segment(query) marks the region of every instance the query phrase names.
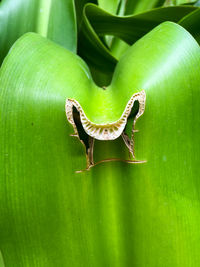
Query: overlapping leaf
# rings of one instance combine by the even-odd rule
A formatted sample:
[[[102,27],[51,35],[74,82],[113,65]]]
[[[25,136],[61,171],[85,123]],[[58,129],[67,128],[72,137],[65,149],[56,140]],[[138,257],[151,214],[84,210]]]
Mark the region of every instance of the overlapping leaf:
[[[76,26],[73,0],[66,1],[67,0],[5,0],[0,3],[0,64],[10,48],[15,41],[26,32],[36,32],[52,40],[70,50],[74,52],[76,51]]]
[[[194,11],[182,19],[179,23],[182,26],[190,32],[198,42],[199,44],[200,42],[200,9]]]
[[[135,134],[135,146],[137,158],[147,160],[146,164],[129,166],[118,162],[103,164],[95,167],[88,173],[75,174],[75,170],[83,168],[85,164],[84,147],[75,139],[69,136],[72,130],[65,117],[65,102],[67,97],[84,96],[83,103],[88,102],[87,108],[91,111],[104,102],[88,85],[92,82],[88,69],[81,59],[72,53],[35,34],[28,34],[18,40],[4,62],[0,74],[0,144],[1,148],[0,167],[0,215],[0,235],[2,255],[6,266],[28,267],[45,266],[51,267],[60,266],[90,266],[94,267],[111,266],[139,266],[143,267],[168,266],[198,266],[200,262],[199,249],[200,232],[199,227],[200,218],[199,189],[199,163],[200,151],[199,132],[200,118],[199,101],[200,93],[199,89],[200,77],[198,67],[200,63],[200,48],[191,35],[181,27],[173,23],[165,23],[146,35],[131,47],[119,62],[111,85],[113,94],[110,98],[120,107],[121,97],[141,89],[146,91],[147,98],[145,114],[136,125],[140,132]],[[106,157],[118,155],[122,157],[128,154],[119,140],[111,142],[97,141],[95,145],[95,159],[99,160]]]
[[[81,35],[79,37],[79,54],[91,65],[95,68],[103,72],[112,73],[117,61],[117,59],[111,55],[108,47],[102,41],[98,36],[109,35],[113,35],[118,37],[130,44],[132,44],[160,23],[165,21],[169,21],[178,22],[182,18],[198,8],[193,7],[181,6],[174,7],[160,8],[129,17],[120,17],[112,15],[106,12],[94,5],[89,4],[85,6],[84,13],[84,18],[83,22]]]
[[[84,20],[79,47],[81,55],[88,61],[98,80],[100,76],[97,71],[104,71],[107,83],[115,68],[115,73],[110,87],[112,92],[109,102],[98,96],[108,93],[95,85],[96,91],[91,86],[92,80],[87,66],[80,58],[54,43],[34,34],[27,34],[16,43],[5,60],[0,72],[0,144],[1,148],[0,165],[0,250],[0,264],[10,267],[63,266],[87,267],[118,266],[138,266],[142,267],[169,266],[200,266],[199,245],[200,233],[199,228],[200,216],[199,165],[200,149],[199,134],[200,116],[199,103],[200,93],[199,89],[200,77],[198,66],[200,65],[200,50],[198,45],[189,33],[179,26],[169,22],[144,35],[164,20],[178,21],[199,40],[198,21],[200,11],[192,7],[174,7],[157,9],[130,17],[122,18],[111,15],[92,5],[86,5],[84,12]],[[76,171],[85,167],[85,149],[77,140],[69,136],[72,130],[65,117],[65,101],[67,97],[84,98],[82,102],[89,113],[95,117],[95,112],[102,112],[102,120],[109,116],[114,118],[125,103],[125,96],[142,89],[146,91],[147,98],[145,114],[136,126],[141,131],[135,134],[135,147],[137,159],[146,160],[147,164],[130,166],[116,162],[99,165],[87,173],[75,174]],[[75,26],[72,2],[62,1],[19,1],[3,1],[0,15],[3,57],[16,38],[27,31],[36,31],[73,51],[76,49]],[[95,145],[95,161],[110,157],[128,157],[128,152],[119,139],[111,142],[97,141]],[[136,42],[119,61],[116,69],[117,60],[111,53],[102,36],[110,34],[117,36],[130,44]],[[103,107],[107,108],[107,117],[104,113]],[[148,1],[141,1],[144,7]]]

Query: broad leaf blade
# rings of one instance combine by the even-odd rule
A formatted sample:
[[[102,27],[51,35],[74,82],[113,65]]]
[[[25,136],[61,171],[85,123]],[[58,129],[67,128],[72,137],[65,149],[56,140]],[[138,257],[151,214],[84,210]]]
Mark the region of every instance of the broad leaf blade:
[[[145,0],[138,0],[134,1],[128,0],[126,2],[125,13],[126,15],[130,15],[140,13],[145,11],[150,10],[154,8],[162,6],[164,4],[165,0],[151,0],[153,1]]]
[[[105,250],[105,242],[106,232],[102,237],[102,231],[100,219],[101,200],[98,196],[103,185],[99,188],[98,181],[92,178],[98,175],[97,169],[93,177],[92,172],[87,172],[76,174],[75,171],[86,168],[85,150],[76,138],[69,136],[72,132],[72,128],[67,121],[65,114],[65,101],[68,96],[78,90],[78,95],[87,93],[82,87],[88,90],[88,100],[90,99],[89,84],[86,79],[90,75],[81,59],[68,51],[41,37],[34,34],[28,34],[19,39],[5,60],[1,69],[0,80],[1,87],[0,98],[0,128],[0,145],[2,149],[0,159],[0,173],[1,181],[0,208],[1,217],[0,224],[0,244],[6,267],[16,265],[20,267],[33,266],[96,266],[103,267],[113,258]],[[121,165],[115,164],[117,170],[113,171],[111,164],[105,174],[109,178],[110,172],[118,174]],[[120,154],[128,154],[126,147],[121,147]],[[12,108],[7,107],[11,104]]]
[[[181,20],[180,20],[179,24],[189,31],[197,41],[199,44],[200,42],[200,13],[200,9],[197,10],[186,16]]]
[[[5,267],[4,261],[2,255],[1,250],[0,252],[0,267]]]
[[[65,117],[64,107],[66,98],[70,95],[76,97],[85,94],[84,102],[88,101],[89,105],[94,94],[88,87],[91,80],[88,70],[84,63],[73,54],[33,33],[23,37],[17,42],[4,62],[0,75],[0,111],[1,117],[0,130],[1,162],[0,175],[1,179],[0,210],[1,215],[0,226],[1,249],[6,266],[15,266],[17,261],[18,267],[35,266],[99,266],[148,266],[176,266],[178,262],[182,266],[199,265],[200,212],[199,195],[199,159],[200,153],[199,130],[200,121],[198,100],[200,96],[199,86],[200,76],[197,67],[200,63],[199,46],[191,36],[181,27],[172,23],[168,23],[158,27],[135,44],[119,63],[112,84],[113,96],[120,96],[117,103],[120,107],[121,97],[141,89],[146,90],[147,98],[145,113],[136,126],[141,131],[135,134],[135,145],[137,159],[146,159],[148,163],[141,165],[129,165],[115,162],[98,165],[86,173],[74,174],[75,170],[82,168],[85,163],[84,149],[77,139],[69,136],[72,130]],[[109,155],[112,146],[112,154],[124,156],[125,152],[118,139],[115,143],[97,141],[95,149],[97,149],[96,158]],[[99,104],[98,97],[95,104]],[[136,70],[136,75],[131,75]]]
[[[119,0],[98,0],[98,6],[108,12],[113,14],[117,14],[118,8],[121,1]]]
[[[88,3],[98,4],[97,1],[98,0],[74,0],[75,4],[76,15],[77,21],[77,25],[78,31],[81,26],[83,18],[83,12],[84,6]]]
[[[116,5],[112,6],[114,8],[105,8],[104,6],[100,5],[101,8],[113,14],[116,14],[121,16],[126,15],[132,15],[150,10],[154,8],[162,6],[164,4],[164,0],[155,0],[151,1],[147,0],[139,0],[131,1],[133,0],[128,0],[126,1],[120,1],[117,6],[118,6],[118,10],[117,11]],[[115,38],[110,36],[110,39],[108,43],[111,50],[112,55],[120,57],[127,48],[127,45],[121,40],[115,37]],[[108,1],[104,2],[108,4]],[[114,4],[114,0],[112,4]]]
[[[194,0],[166,0],[164,4],[164,6],[169,6],[184,5],[192,5],[196,3],[198,1]]]
[[[189,7],[183,6],[176,7],[160,8],[139,14],[134,16],[122,17],[114,16],[108,13],[94,5],[89,4],[85,6],[84,13],[84,19],[82,27],[82,31],[79,38],[79,48],[78,50],[81,57],[85,59],[88,64],[97,69],[105,73],[111,74],[116,64],[117,60],[114,56],[112,56],[109,50],[99,37],[105,35],[113,35],[118,37],[122,39],[129,44],[133,44],[135,42],[152,29],[160,23],[165,21],[169,21],[178,22],[182,18],[198,8],[193,7]]]
[[[70,50],[76,53],[76,25],[73,0],[65,1],[67,0],[14,0],[4,0],[0,5],[0,40],[1,38],[0,47],[0,61],[1,63],[8,51],[14,42],[22,35],[27,32],[36,32],[52,40]]]
[[[40,37],[36,38],[34,34],[29,34],[18,41],[5,61],[1,70],[1,84],[6,86],[5,91],[2,87],[0,99],[1,127],[0,135],[3,142],[0,159],[4,161],[4,167],[1,171],[6,171],[6,175],[1,172],[1,182],[8,186],[1,187],[1,205],[0,236],[2,252],[6,266],[66,266],[66,263],[72,266],[88,265],[88,256],[85,250],[91,240],[80,243],[80,239],[85,230],[86,225],[82,208],[84,204],[84,183],[92,182],[85,180],[86,174],[75,175],[75,171],[85,167],[85,157],[83,148],[76,139],[69,136],[71,128],[67,123],[64,110],[66,96],[65,91],[65,83],[62,77],[64,68],[68,69],[68,78],[72,75],[72,65],[64,49]],[[10,99],[13,107],[12,109],[7,109],[5,99]],[[12,130],[5,130],[7,120]],[[6,200],[8,194],[10,201]]]

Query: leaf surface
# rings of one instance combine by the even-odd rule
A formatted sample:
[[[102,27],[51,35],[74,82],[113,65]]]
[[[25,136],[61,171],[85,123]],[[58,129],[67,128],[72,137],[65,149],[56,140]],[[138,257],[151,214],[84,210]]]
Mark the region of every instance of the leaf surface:
[[[138,0],[134,1],[128,0],[126,2],[125,14],[128,15],[130,15],[138,13],[141,13],[145,11],[150,10],[154,8],[162,6],[164,4],[165,0],[155,0],[151,1],[145,0]]]
[[[200,75],[197,67],[200,63],[200,48],[191,35],[180,26],[173,23],[163,23],[135,43],[120,60],[116,68],[110,88],[104,91],[93,83],[87,66],[79,57],[59,46],[35,34],[27,34],[16,42],[3,64],[0,75],[0,128],[0,144],[1,148],[0,165],[0,215],[0,244],[5,265],[22,267],[33,266],[90,266],[94,267],[111,266],[198,266],[200,262],[199,249],[200,232],[199,227],[200,218],[199,165],[200,149],[199,134],[200,116],[199,103],[200,93],[199,89]],[[108,162],[100,164],[87,172],[76,174],[75,171],[85,167],[84,147],[77,139],[68,135],[73,131],[65,116],[65,102],[68,97],[78,99],[92,121],[97,119],[96,107],[103,107],[103,100],[113,100],[113,113],[101,110],[102,120],[107,121],[109,117],[114,119],[131,94],[143,88],[146,93],[146,110],[135,126],[140,131],[135,134],[135,146],[136,158],[147,160],[145,164],[131,165],[118,162]],[[126,157],[128,153],[118,138],[114,141],[96,141],[95,146],[95,161],[111,157]],[[102,95],[110,94],[110,98],[99,97],[98,93]]]
[[[98,6],[103,9],[110,13],[115,14],[119,13],[118,12],[118,9],[121,1],[119,0],[108,0],[110,1],[104,0],[98,0]]]
[[[111,54],[108,47],[102,41],[98,36],[108,35],[112,35],[116,36],[120,38],[129,44],[133,44],[135,42],[147,33],[156,26],[162,22],[166,21],[170,21],[177,22],[182,18],[191,12],[198,8],[192,7],[180,6],[174,7],[160,8],[132,16],[124,17],[115,16],[108,13],[96,6],[91,4],[85,5],[84,14],[84,19],[82,27],[82,31],[79,38],[79,53],[84,60],[90,65],[99,70],[110,75],[113,71],[118,60],[113,56]]]
[[[199,44],[200,42],[200,26],[199,28],[200,22],[200,9],[197,9],[190,14],[186,16],[182,19],[180,20],[179,24],[189,31],[197,41]]]
[[[0,3],[0,40],[1,38],[0,47],[0,61],[1,63],[8,51],[14,42],[22,35],[27,32],[37,32],[43,36],[48,38],[70,50],[76,53],[76,25],[73,0],[13,0],[5,0]]]

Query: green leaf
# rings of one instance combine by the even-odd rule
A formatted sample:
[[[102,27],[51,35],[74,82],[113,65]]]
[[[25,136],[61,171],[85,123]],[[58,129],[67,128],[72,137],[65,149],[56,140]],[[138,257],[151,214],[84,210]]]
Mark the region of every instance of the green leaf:
[[[83,12],[84,6],[88,3],[98,4],[97,1],[98,0],[74,0],[75,4],[76,16],[77,22],[78,32],[80,28],[82,23],[83,17]]]
[[[5,266],[2,255],[1,250],[0,252],[0,267],[5,267]]]
[[[166,0],[164,4],[164,6],[169,6],[184,5],[192,5],[196,2],[198,1],[195,0]]]
[[[14,0],[4,0],[0,5],[0,40],[1,38],[0,47],[0,64],[10,48],[15,41],[26,32],[36,32],[40,34],[45,37],[47,37],[57,43],[74,52],[76,52],[76,25],[74,11],[74,7],[73,0]]]
[[[150,10],[154,8],[162,6],[164,4],[164,0],[155,0],[151,1],[147,0],[139,0],[131,1],[133,0],[128,0],[126,1],[121,1],[120,9],[119,10],[118,15],[132,15]],[[118,58],[122,55],[127,48],[128,46],[123,41],[118,38],[114,37],[116,38],[112,38],[112,42],[111,43],[110,48],[112,55]]]
[[[118,8],[121,1],[122,0],[98,0],[98,6],[108,12],[113,14],[117,14],[118,12]]]
[[[139,13],[159,7],[163,5],[165,1],[166,0],[150,0],[152,1],[146,0],[137,0],[133,1],[131,0],[127,0],[126,3],[126,9],[125,13],[126,15],[130,15]]]
[[[197,10],[186,16],[181,20],[180,20],[179,24],[189,31],[197,41],[199,44],[200,42],[200,26],[199,28],[200,22],[200,9]]]
[[[189,7],[183,6],[174,7],[160,8],[139,14],[134,16],[122,17],[114,16],[106,12],[94,5],[89,4],[85,6],[84,13],[84,18],[82,27],[82,31],[79,37],[79,47],[78,51],[81,57],[90,65],[94,68],[106,73],[111,77],[113,71],[117,62],[117,60],[110,52],[108,48],[104,42],[98,36],[111,35],[117,36],[129,44],[133,44],[135,42],[143,36],[160,23],[165,21],[169,21],[178,22],[182,18],[198,8],[193,7]]]
[[[200,116],[199,103],[200,93],[199,89],[200,75],[197,67],[200,63],[200,48],[191,35],[180,26],[173,23],[163,23],[134,44],[120,60],[115,70],[112,82],[107,90],[103,90],[94,84],[87,66],[78,56],[51,42],[35,34],[27,34],[17,41],[3,63],[0,75],[0,144],[1,148],[0,161],[0,215],[0,245],[6,266],[32,267],[37,266],[93,266],[97,267],[108,266],[182,266],[196,266],[200,265],[199,246],[200,232],[199,228],[200,216],[199,165],[200,149],[199,134]],[[134,134],[135,151],[136,159],[148,161],[146,163],[133,165],[117,162],[107,162],[99,165],[86,172],[76,174],[75,171],[85,167],[85,149],[78,139],[70,136],[73,131],[65,116],[65,102],[68,97],[78,100],[89,118],[94,122],[101,121],[106,123],[117,118],[131,95],[144,89],[146,93],[146,105],[145,112],[136,125],[139,132]],[[128,151],[119,139],[112,141],[96,141],[94,149],[95,160],[117,157],[126,158]]]

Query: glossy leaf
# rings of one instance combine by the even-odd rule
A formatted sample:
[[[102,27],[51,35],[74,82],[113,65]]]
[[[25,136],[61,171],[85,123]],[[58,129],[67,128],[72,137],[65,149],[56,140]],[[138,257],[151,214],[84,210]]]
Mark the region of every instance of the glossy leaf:
[[[197,10],[186,16],[179,22],[179,24],[189,31],[198,42],[199,44],[200,42],[200,13],[200,9]]]
[[[108,12],[113,14],[117,14],[118,12],[119,5],[121,1],[119,0],[98,0],[98,6]]]
[[[199,246],[200,231],[199,226],[200,218],[199,165],[200,149],[199,134],[200,116],[199,103],[200,93],[199,89],[200,75],[197,67],[200,63],[200,48],[191,35],[180,26],[173,23],[163,23],[133,45],[119,61],[109,88],[104,91],[93,83],[87,66],[79,57],[59,46],[35,34],[27,34],[16,42],[3,64],[0,75],[0,120],[0,144],[1,148],[0,165],[0,204],[0,239],[3,258],[6,266],[17,266],[21,267],[34,266],[120,266],[196,266],[200,265]],[[78,99],[90,119],[98,120],[96,109],[101,112],[101,120],[106,123],[109,117],[115,119],[122,110],[129,96],[143,89],[146,93],[146,110],[135,126],[140,132],[135,134],[135,145],[136,159],[148,161],[144,164],[133,165],[117,162],[108,162],[97,166],[86,172],[76,174],[75,170],[85,167],[85,149],[78,139],[69,136],[73,131],[65,116],[65,102],[68,97]],[[95,161],[111,157],[126,157],[128,153],[118,138],[114,141],[96,141],[95,146]],[[105,106],[104,99],[107,104],[109,94],[111,102],[107,107],[113,111],[99,109]]]
[[[149,10],[153,9],[154,8],[162,6],[164,4],[165,0],[151,0],[153,1],[144,0],[142,1],[138,0],[134,1],[128,0],[126,2],[126,9],[125,13],[126,15],[130,15],[143,12]]]
[[[78,32],[80,28],[82,23],[83,17],[83,12],[84,6],[88,3],[92,3],[97,5],[97,3],[98,5],[97,0],[74,0],[75,4],[76,16],[77,22]]]
[[[130,44],[132,44],[135,42],[161,22],[168,21],[178,22],[182,18],[191,12],[198,8],[192,7],[180,6],[176,7],[160,8],[143,13],[134,16],[122,17],[114,16],[106,12],[94,5],[89,4],[85,6],[84,15],[84,21],[81,34],[79,38],[79,53],[81,57],[85,59],[89,65],[91,65],[95,68],[111,75],[117,62],[116,58],[112,56],[109,50],[104,43],[100,40],[99,36],[108,35],[113,35],[118,37]]]
[[[0,267],[5,267],[3,259],[1,252],[0,250]]]
[[[169,6],[184,5],[192,5],[196,3],[198,1],[194,0],[166,0],[164,4],[164,6]]]
[[[121,0],[98,0],[98,6],[104,10],[115,15],[131,15],[143,12],[149,10],[154,9],[152,8],[160,7],[164,4],[165,0],[151,0],[153,1],[145,0],[133,0],[135,1],[129,0],[125,1]]]
[[[0,61],[1,63],[8,51],[14,42],[22,35],[27,32],[36,32],[48,38],[70,50],[76,53],[76,25],[74,11],[74,7],[73,0],[14,0],[5,0],[0,3],[0,41]]]
[[[133,0],[129,0],[125,1],[121,1],[121,5],[118,14],[119,15],[123,16],[124,15],[133,15],[147,11],[157,7],[161,7],[164,3],[166,1],[162,0],[155,0],[151,1],[147,0],[142,0],[144,1],[139,0],[131,1]],[[120,39],[115,37],[114,39],[113,37],[111,44],[109,45],[111,52],[111,54],[118,58],[126,51],[127,47],[128,47],[126,43],[125,43]]]

